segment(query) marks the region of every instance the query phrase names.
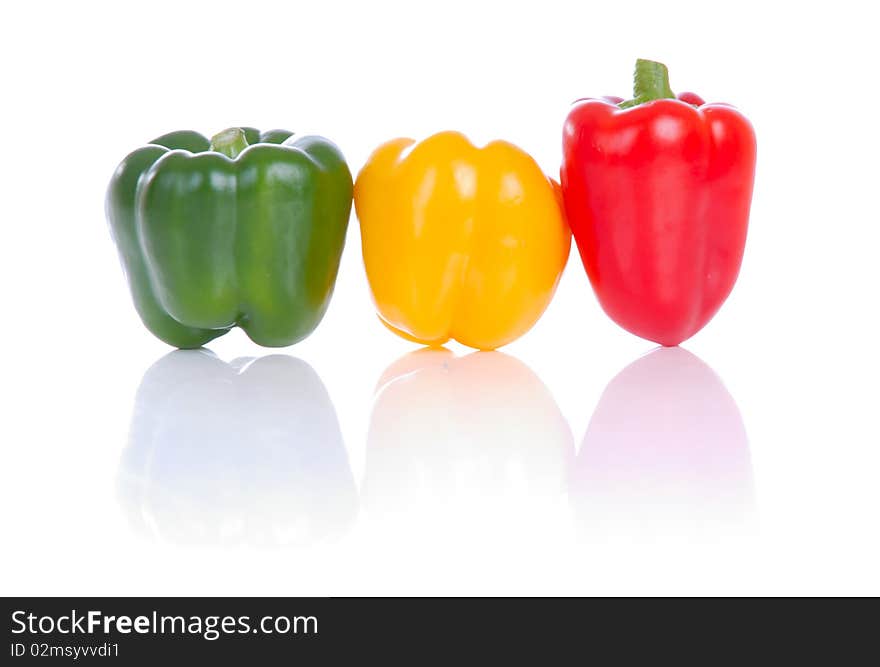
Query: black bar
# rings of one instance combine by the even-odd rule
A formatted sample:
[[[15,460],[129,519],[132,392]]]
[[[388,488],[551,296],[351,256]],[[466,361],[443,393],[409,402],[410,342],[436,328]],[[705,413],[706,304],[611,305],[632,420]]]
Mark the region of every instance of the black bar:
[[[832,664],[858,664],[840,660],[861,642],[874,636],[874,613],[860,617],[846,616],[846,642],[834,642],[834,626],[840,615],[805,614],[812,602],[764,601],[757,613],[739,614],[742,602],[702,600],[515,599],[217,598],[5,598],[2,603],[7,642],[0,654],[0,664],[14,665],[25,662],[138,665],[199,665],[216,664],[265,665],[284,664],[339,665],[351,663],[420,665],[425,664],[499,664],[502,657],[515,659],[514,664],[555,665],[584,664],[629,664],[637,655],[652,664],[662,659],[710,666],[736,658],[748,665],[756,659],[755,646],[760,645],[763,658],[775,655],[787,662],[808,647],[811,657],[828,657]],[[155,618],[184,617],[186,630],[177,622],[159,633]],[[788,623],[777,623],[766,605],[785,605]],[[68,632],[78,618],[80,632]],[[89,611],[95,612],[96,625],[90,625]]]

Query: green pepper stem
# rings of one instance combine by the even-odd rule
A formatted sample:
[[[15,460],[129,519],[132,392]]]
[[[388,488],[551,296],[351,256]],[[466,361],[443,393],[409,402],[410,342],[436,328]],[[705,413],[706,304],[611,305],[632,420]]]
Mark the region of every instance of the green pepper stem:
[[[663,63],[642,59],[637,59],[634,74],[634,98],[621,103],[620,108],[628,108],[659,99],[674,99],[675,95],[671,89],[669,83],[668,69]]]
[[[249,145],[245,133],[241,128],[233,127],[222,131],[211,138],[210,150],[214,152],[218,152],[232,159],[236,158]]]

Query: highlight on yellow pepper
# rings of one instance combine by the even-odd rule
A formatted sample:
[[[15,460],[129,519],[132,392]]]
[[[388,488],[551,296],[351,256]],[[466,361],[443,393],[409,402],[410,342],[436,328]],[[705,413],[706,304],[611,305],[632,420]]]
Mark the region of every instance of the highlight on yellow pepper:
[[[535,324],[551,300],[569,255],[571,235],[564,217],[558,185],[546,176],[531,156],[509,142],[495,141],[477,148],[463,134],[447,130],[419,142],[406,138],[391,140],[374,151],[355,181],[354,200],[361,231],[363,256],[368,280],[380,319],[394,332],[409,340],[433,346],[453,340],[478,349],[491,350],[517,339]]]

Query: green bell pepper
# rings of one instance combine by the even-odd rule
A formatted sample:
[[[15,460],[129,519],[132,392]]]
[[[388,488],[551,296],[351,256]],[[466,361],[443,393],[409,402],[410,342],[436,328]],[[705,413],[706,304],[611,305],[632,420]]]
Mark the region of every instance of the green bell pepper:
[[[239,325],[256,344],[273,347],[290,345],[308,336],[322,319],[334,289],[352,202],[352,177],[343,156],[333,143],[316,135],[294,139],[289,131],[277,130],[262,133],[252,128],[231,128],[209,139],[193,131],[169,133],[130,153],[117,168],[108,190],[106,207],[112,235],[117,245],[136,308],[145,326],[162,341],[180,348],[197,348]]]

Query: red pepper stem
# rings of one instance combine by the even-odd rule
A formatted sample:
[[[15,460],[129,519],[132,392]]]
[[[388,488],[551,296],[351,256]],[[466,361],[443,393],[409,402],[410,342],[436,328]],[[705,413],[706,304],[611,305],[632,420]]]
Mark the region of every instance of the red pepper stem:
[[[236,158],[249,145],[244,131],[240,128],[235,127],[226,129],[212,137],[210,147],[211,151],[218,152],[232,159]]]
[[[674,99],[675,95],[671,89],[669,83],[668,69],[663,63],[642,59],[637,59],[634,74],[634,98],[621,103],[620,108],[628,108],[659,99],[669,98]]]

